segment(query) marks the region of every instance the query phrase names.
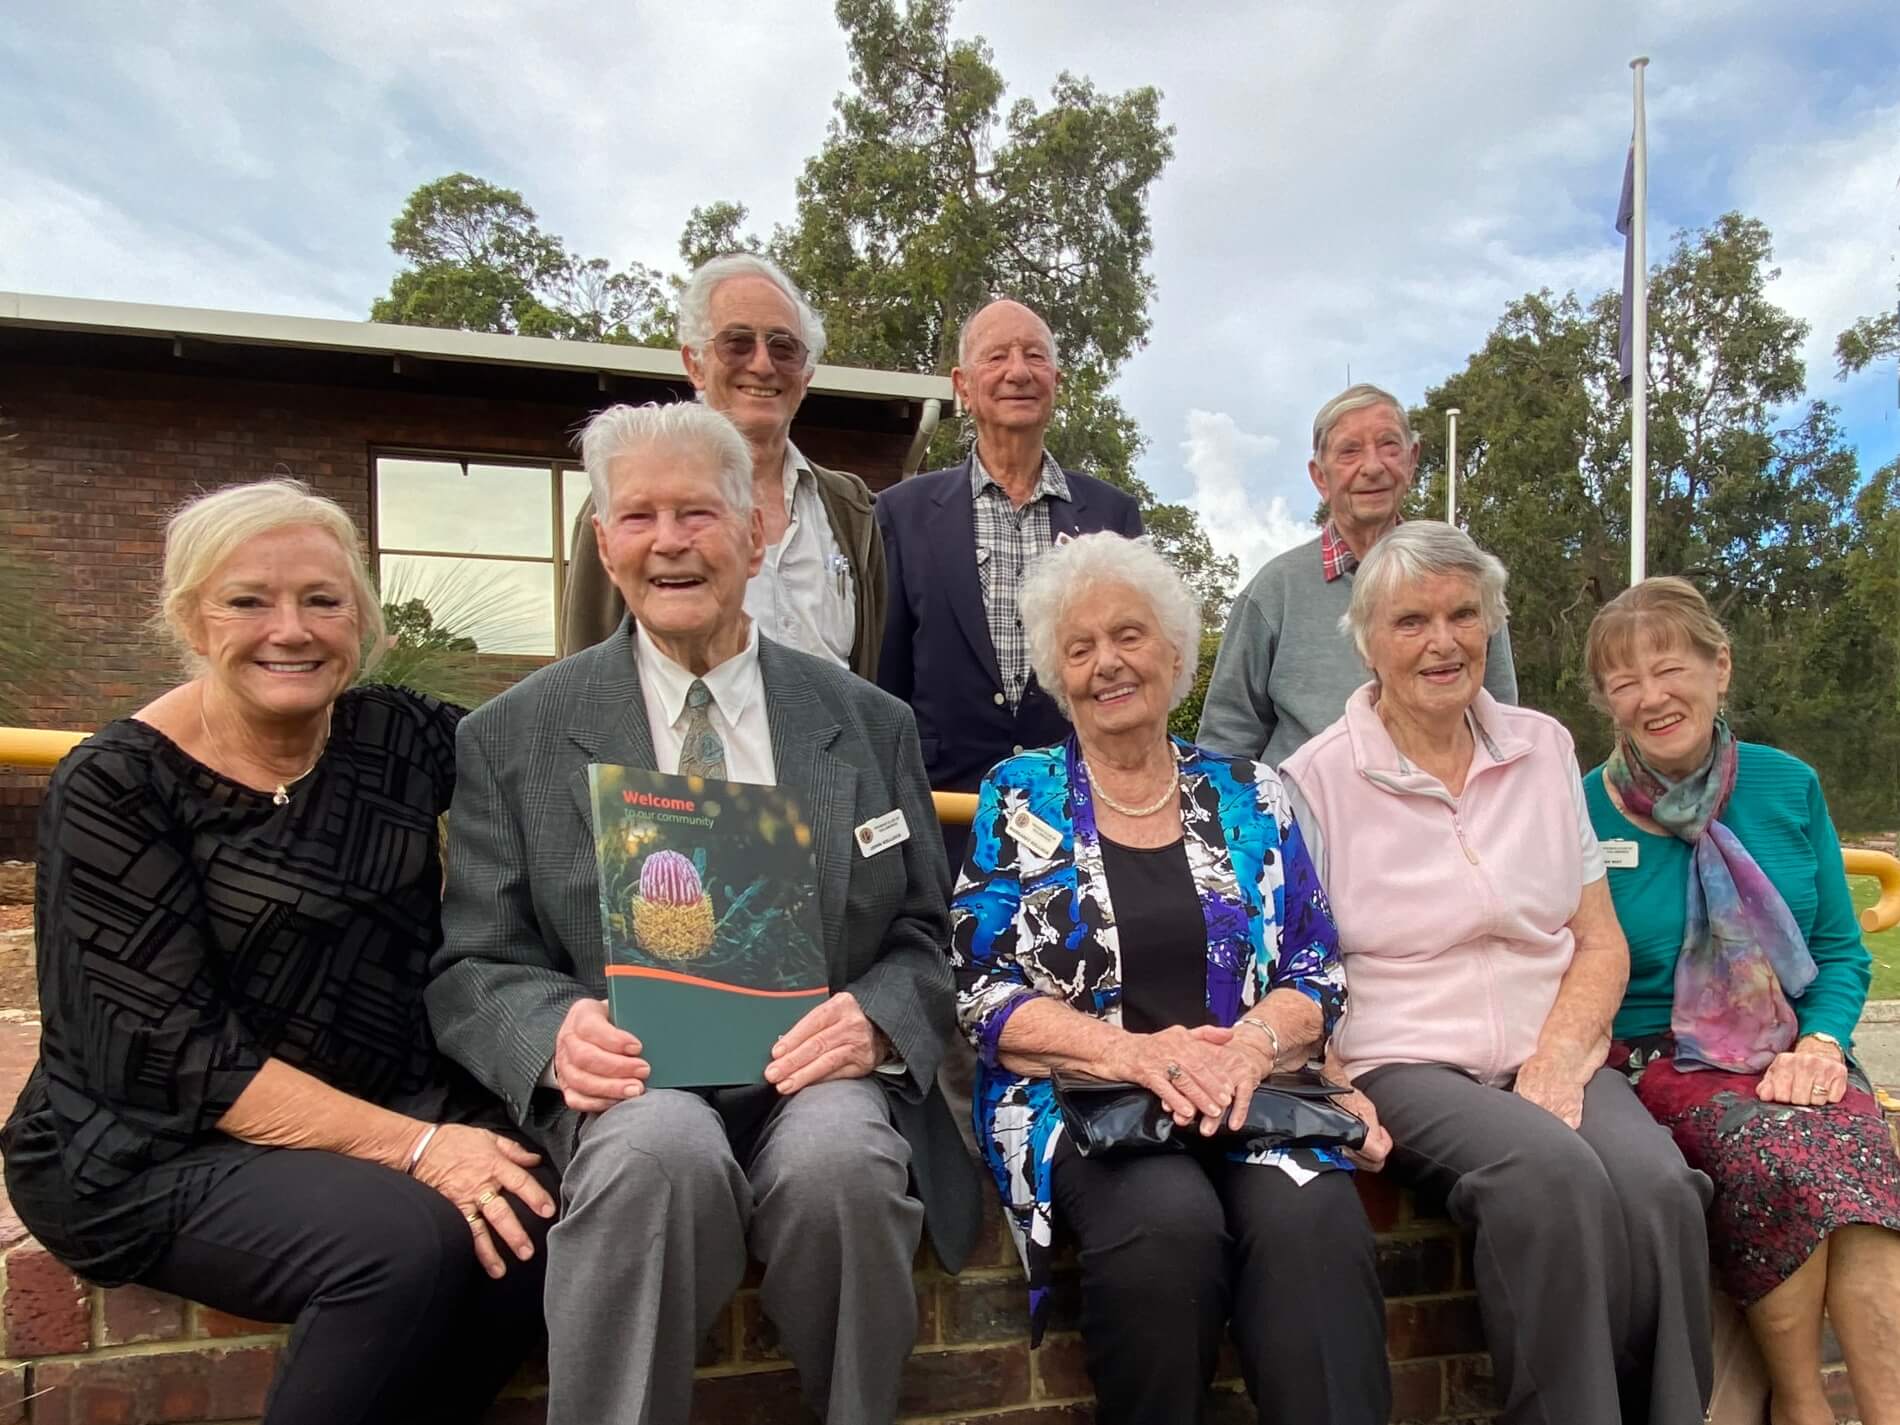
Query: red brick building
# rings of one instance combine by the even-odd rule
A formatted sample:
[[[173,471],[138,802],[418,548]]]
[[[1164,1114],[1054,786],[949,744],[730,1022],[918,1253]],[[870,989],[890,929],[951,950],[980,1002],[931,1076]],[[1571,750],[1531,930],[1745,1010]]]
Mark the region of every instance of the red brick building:
[[[512,613],[497,643],[498,673],[515,676],[551,656],[569,525],[585,489],[570,438],[590,413],[609,403],[690,397],[678,351],[0,292],[0,436],[0,551],[33,570],[35,599],[57,614],[71,646],[62,673],[23,690],[31,724],[85,730],[139,706],[180,676],[170,649],[149,630],[166,513],[197,491],[284,473],[341,502],[363,528],[386,583],[420,590],[458,577],[507,591]],[[876,490],[913,471],[952,392],[947,378],[819,366],[792,436],[814,461],[859,473]],[[41,778],[0,772],[0,856],[28,857]]]

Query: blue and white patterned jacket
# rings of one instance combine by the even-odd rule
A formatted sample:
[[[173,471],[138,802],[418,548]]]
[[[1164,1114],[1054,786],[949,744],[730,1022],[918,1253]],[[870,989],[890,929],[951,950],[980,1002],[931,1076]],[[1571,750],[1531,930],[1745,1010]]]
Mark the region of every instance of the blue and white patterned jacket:
[[[1072,737],[1063,744],[1015,756],[994,768],[982,784],[968,852],[952,905],[952,961],[957,980],[959,1022],[980,1058],[973,1108],[974,1130],[1000,1192],[1029,1279],[1033,1336],[1039,1340],[1047,1307],[1049,1254],[1054,1230],[1052,1167],[1064,1132],[1049,1079],[1017,1075],[997,1063],[998,1038],[1014,1009],[1041,995],[1113,1024],[1121,1021],[1122,976],[1116,919],[1105,875],[1085,765]],[[1345,984],[1332,914],[1276,773],[1266,766],[1178,742],[1186,852],[1206,922],[1207,1006],[1214,1022],[1228,1026],[1273,989],[1294,988],[1316,1001],[1329,1035],[1345,1004]],[[1343,1156],[1320,1150],[1255,1152],[1246,1161],[1279,1167],[1299,1181],[1348,1164]],[[1045,859],[1015,840],[1006,827],[1011,816],[1024,807],[1061,836],[1060,845]]]

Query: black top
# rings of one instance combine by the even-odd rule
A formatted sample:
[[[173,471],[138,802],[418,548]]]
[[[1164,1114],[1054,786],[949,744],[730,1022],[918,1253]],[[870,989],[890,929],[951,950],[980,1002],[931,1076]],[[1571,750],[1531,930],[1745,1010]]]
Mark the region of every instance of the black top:
[[[1160,848],[1132,848],[1099,836],[1110,899],[1114,909],[1122,972],[1122,1027],[1130,1032],[1151,1033],[1173,1026],[1195,1026],[1213,1023],[1207,1007],[1206,922],[1189,863],[1184,838]]]
[[[328,746],[285,805],[210,770],[148,724],[124,719],[108,725],[61,761],[40,808],[35,925],[42,1022],[40,1057],[0,1138],[12,1204],[37,1238],[76,1271],[109,1285],[148,1269],[213,1185],[262,1149],[237,1142],[214,1127],[269,1056],[291,1064],[350,1094],[428,1121],[474,1117],[487,1105],[472,1080],[437,1056],[423,1002],[429,957],[440,942],[441,867],[436,819],[451,802],[457,709],[403,690],[362,686],[337,700]]]

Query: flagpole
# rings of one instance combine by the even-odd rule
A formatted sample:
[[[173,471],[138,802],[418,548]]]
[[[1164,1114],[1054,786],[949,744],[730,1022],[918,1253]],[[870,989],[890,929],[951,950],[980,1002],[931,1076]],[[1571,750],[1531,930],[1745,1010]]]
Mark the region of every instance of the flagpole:
[[[1461,412],[1459,408],[1448,408],[1447,413],[1447,510],[1446,523],[1456,525],[1457,437],[1457,419]]]
[[[1631,487],[1630,550],[1632,586],[1646,576],[1647,420],[1647,335],[1646,193],[1647,173],[1644,76],[1649,57],[1640,56],[1629,62],[1633,73],[1633,216],[1631,237],[1633,256],[1634,294],[1631,327],[1633,366],[1631,380]]]

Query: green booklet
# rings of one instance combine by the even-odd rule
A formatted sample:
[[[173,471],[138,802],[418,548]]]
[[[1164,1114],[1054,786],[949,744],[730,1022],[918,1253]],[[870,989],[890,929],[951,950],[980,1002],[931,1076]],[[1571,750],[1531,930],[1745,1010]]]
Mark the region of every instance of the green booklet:
[[[801,808],[778,787],[708,781],[607,764],[589,767],[610,1010],[614,1023],[641,1038],[652,1087],[698,1087],[761,1082],[775,1040],[829,995],[810,825]]]

